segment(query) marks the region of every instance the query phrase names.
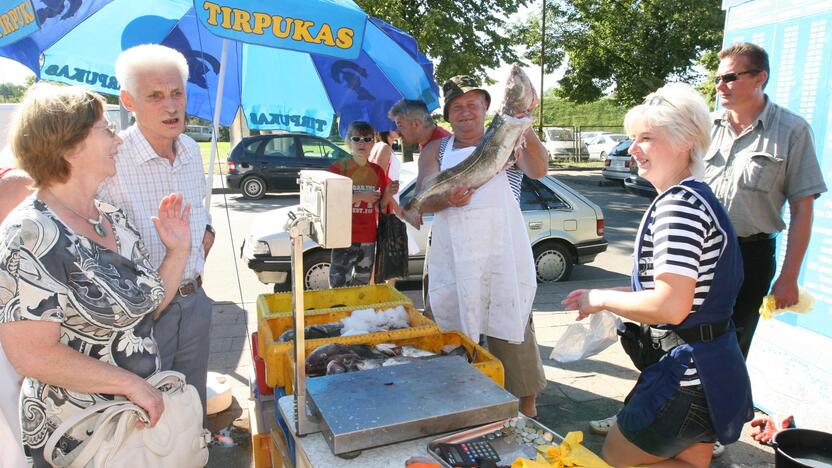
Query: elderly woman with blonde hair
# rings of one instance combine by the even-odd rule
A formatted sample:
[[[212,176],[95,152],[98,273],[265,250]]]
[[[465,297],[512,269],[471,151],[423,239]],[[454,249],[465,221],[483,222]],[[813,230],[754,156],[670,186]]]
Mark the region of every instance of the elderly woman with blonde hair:
[[[181,195],[172,194],[161,201],[158,214],[153,221],[169,253],[158,271],[153,269],[140,236],[120,209],[95,200],[94,196],[101,181],[115,173],[115,157],[121,140],[104,117],[104,100],[99,95],[74,87],[37,84],[29,90],[11,125],[10,137],[14,157],[34,182],[35,193],[15,208],[0,227],[0,334],[0,341],[11,364],[24,377],[19,408],[24,449],[34,466],[48,466],[43,450],[47,439],[60,423],[83,409],[102,401],[126,398],[146,410],[153,426],[164,410],[162,394],[144,379],[158,371],[159,361],[152,331],[153,315],[171,301],[179,283],[190,245],[189,206],[183,207]],[[59,442],[53,456],[59,461],[88,439],[93,421],[74,426]]]
[[[736,235],[726,213],[708,186],[701,179],[704,173],[703,156],[709,144],[709,113],[703,98],[687,84],[669,84],[649,95],[644,103],[631,109],[625,117],[625,129],[634,141],[629,151],[638,164],[638,172],[655,186],[659,194],[643,216],[636,239],[631,289],[580,289],[569,293],[563,304],[579,310],[578,320],[603,310],[649,326],[640,328],[656,353],[643,366],[642,373],[603,446],[603,458],[614,466],[648,465],[708,467],[714,442],[731,443],[738,439],[744,423],[753,416],[749,379],[731,318],[733,305],[743,279],[742,261]]]

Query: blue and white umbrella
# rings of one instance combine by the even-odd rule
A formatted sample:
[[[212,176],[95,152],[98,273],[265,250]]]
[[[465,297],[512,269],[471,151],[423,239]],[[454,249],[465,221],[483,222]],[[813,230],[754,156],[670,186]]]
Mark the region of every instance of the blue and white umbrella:
[[[328,136],[335,113],[340,117],[340,134],[345,135],[347,125],[354,120],[366,120],[383,132],[394,125],[385,117],[390,106],[401,98],[423,99],[431,110],[439,107],[438,88],[433,78],[433,65],[418,49],[413,37],[376,18],[369,17],[351,0],[141,0],[0,0],[0,15],[13,10],[15,22],[12,28],[2,27],[0,55],[25,64],[41,79],[80,85],[105,94],[117,95],[120,87],[114,76],[114,61],[120,52],[137,44],[156,43],[173,47],[186,55],[191,73],[187,86],[187,113],[225,125],[231,124],[240,107],[251,129],[279,129]]]

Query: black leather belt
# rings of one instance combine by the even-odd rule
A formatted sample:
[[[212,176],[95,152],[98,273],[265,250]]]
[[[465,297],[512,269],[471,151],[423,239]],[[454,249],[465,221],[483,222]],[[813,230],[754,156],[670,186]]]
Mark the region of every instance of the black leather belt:
[[[738,237],[739,243],[747,243],[773,239],[778,233],[759,233],[748,236],[744,237]]]
[[[183,297],[188,296],[196,292],[198,288],[202,286],[202,281],[201,276],[197,276],[196,279],[183,281],[180,285],[178,289],[178,294]]]
[[[700,342],[710,342],[727,332],[730,328],[732,321],[729,319],[721,322],[700,324],[689,328],[669,330],[650,327],[650,337],[655,349],[661,348],[664,351],[668,351],[673,348],[682,344]]]

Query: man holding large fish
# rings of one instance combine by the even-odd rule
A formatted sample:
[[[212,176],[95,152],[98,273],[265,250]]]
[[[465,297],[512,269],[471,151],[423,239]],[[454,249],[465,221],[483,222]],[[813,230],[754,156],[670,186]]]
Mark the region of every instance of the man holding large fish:
[[[529,416],[536,416],[535,399],[546,383],[530,317],[536,286],[536,279],[529,239],[520,210],[505,169],[513,163],[531,178],[546,176],[549,155],[531,128],[529,114],[537,104],[534,89],[525,73],[515,65],[507,83],[503,105],[487,130],[483,127],[491,96],[470,77],[460,76],[451,79],[443,85],[445,119],[451,123],[454,135],[428,144],[420,155],[416,194],[405,208],[405,218],[416,227],[421,226],[421,214],[433,212],[431,253],[427,262],[430,279],[428,294],[435,318],[440,327],[447,330],[459,330],[475,340],[486,334],[489,349],[502,361],[506,374],[506,389],[520,398],[520,411]]]

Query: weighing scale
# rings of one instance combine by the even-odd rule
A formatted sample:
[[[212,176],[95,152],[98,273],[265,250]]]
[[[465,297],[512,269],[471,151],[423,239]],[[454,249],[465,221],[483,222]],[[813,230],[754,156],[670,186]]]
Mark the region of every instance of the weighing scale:
[[[292,284],[295,337],[295,380],[296,435],[301,436],[321,430],[334,454],[353,456],[364,449],[491,422],[515,416],[519,407],[519,401],[460,357],[449,356],[357,372],[306,379],[303,289],[303,237],[312,239],[325,248],[345,248],[351,244],[352,181],[348,178],[325,171],[305,171],[300,171],[300,210],[291,214],[286,226],[292,240]]]

